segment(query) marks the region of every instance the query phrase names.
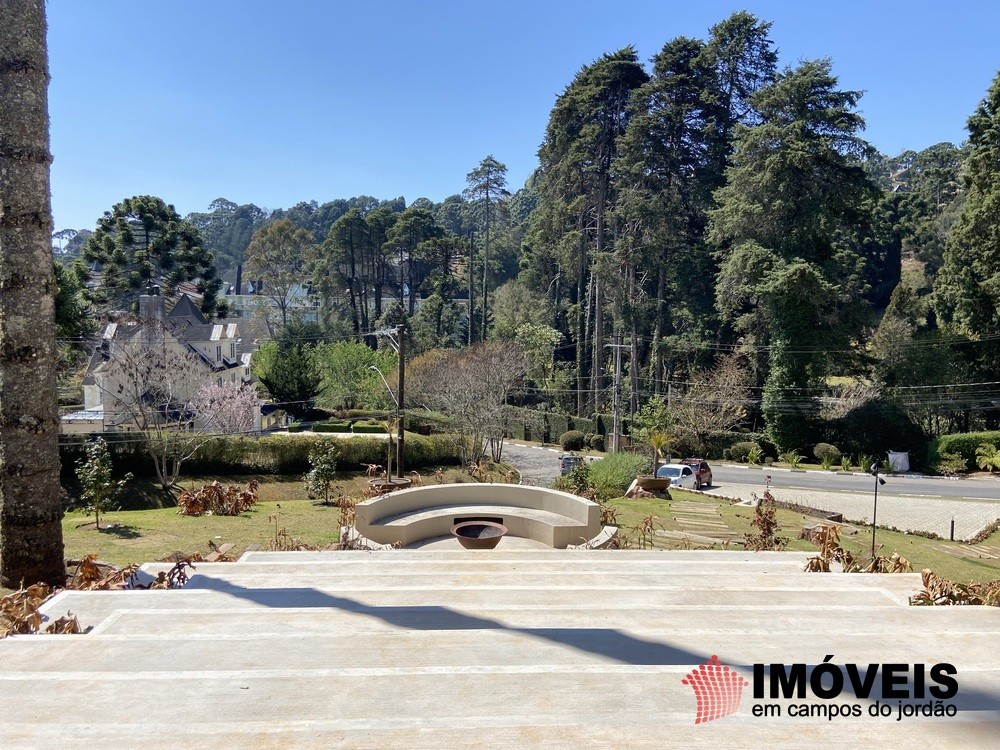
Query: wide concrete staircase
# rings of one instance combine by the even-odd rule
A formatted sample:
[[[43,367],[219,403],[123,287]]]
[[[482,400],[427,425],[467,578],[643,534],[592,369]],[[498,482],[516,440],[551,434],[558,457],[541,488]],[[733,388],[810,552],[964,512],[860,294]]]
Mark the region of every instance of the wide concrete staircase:
[[[186,589],[169,591],[64,592],[45,609],[54,618],[70,610],[95,630],[84,636],[25,636],[0,641],[0,747],[357,747],[361,748],[538,747],[814,747],[825,741],[841,747],[994,747],[1000,732],[1000,613],[996,608],[907,606],[907,597],[919,588],[919,575],[803,574],[804,553],[518,550],[468,551],[455,549],[312,553],[249,553],[236,563],[200,564]],[[752,682],[753,663],[837,663],[953,663],[958,669],[957,715],[950,718],[873,718],[867,713],[874,700],[857,699],[849,689],[836,700],[755,700],[749,686],[735,714],[696,726],[696,696],[681,680],[713,655]],[[791,718],[790,704],[859,704],[862,717]],[[778,704],[782,716],[754,717],[755,704]]]

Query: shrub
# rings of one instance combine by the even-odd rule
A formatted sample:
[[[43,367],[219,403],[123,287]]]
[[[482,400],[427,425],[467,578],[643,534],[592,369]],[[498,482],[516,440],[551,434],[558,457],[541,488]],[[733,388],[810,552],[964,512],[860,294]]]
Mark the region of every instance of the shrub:
[[[691,456],[703,456],[706,452],[704,444],[699,440],[695,434],[684,430],[678,430],[674,435],[675,438],[670,447],[671,453],[680,457]]]
[[[754,442],[743,442],[742,441],[734,444],[729,450],[731,460],[741,462],[746,462],[751,452],[755,449],[758,451],[762,450],[760,445]]]
[[[606,443],[605,436],[598,433],[590,436],[589,443],[589,447],[593,450],[603,452],[606,450]]]
[[[583,433],[577,430],[570,430],[561,434],[559,441],[564,451],[572,451],[581,450],[584,445],[584,441],[585,437]]]
[[[737,432],[711,431],[701,436],[701,449],[691,455],[701,455],[708,459],[724,457],[724,450],[732,448],[735,444],[745,442],[755,443],[761,447],[764,455],[776,456],[778,452],[776,446],[768,440],[764,434],[753,432]]]
[[[379,425],[356,423],[353,428],[353,432],[356,434],[386,434],[386,430],[383,425]]]
[[[589,464],[589,482],[597,493],[598,499],[602,501],[622,496],[637,475],[647,472],[652,468],[648,457],[638,454],[626,452],[620,452],[611,454],[602,459]]]
[[[570,418],[568,415],[555,413],[546,413],[545,417],[547,426],[547,441],[553,441],[554,436],[560,436],[570,430]]]
[[[815,445],[813,451],[813,455],[822,463],[827,462],[827,467],[840,461],[841,454],[840,450],[832,444],[822,442]]]
[[[979,446],[985,444],[1000,445],[1000,431],[986,431],[982,432],[950,434],[940,436],[931,442],[928,449],[928,465],[936,466],[944,453],[957,454],[965,461],[963,470],[969,470],[976,466],[976,452]]]
[[[267,475],[304,474],[310,470],[309,455],[312,446],[324,439],[314,435],[296,435],[280,434],[260,437],[244,436],[225,436],[214,439],[200,448],[196,456],[183,464],[187,473],[214,475],[263,474]],[[407,470],[438,465],[456,465],[460,463],[459,445],[454,435],[419,436],[407,433],[404,445],[404,460]],[[338,444],[340,450],[339,467],[348,471],[362,469],[368,465],[385,463],[386,440],[359,436],[342,440]],[[132,438],[132,442],[107,440],[116,477],[131,471],[138,476],[150,476],[153,472],[152,462]],[[71,471],[82,456],[85,442],[69,441],[59,448],[64,470]]]
[[[763,451],[759,445],[753,444],[747,454],[747,462],[754,466],[759,465],[763,458]]]
[[[824,430],[823,439],[840,447],[841,452],[855,455],[862,453],[883,455],[887,449],[909,451],[914,464],[924,458],[927,439],[921,429],[899,405],[887,398],[878,398],[863,404],[842,417],[827,424]],[[976,442],[972,447],[970,456],[974,456]]]
[[[318,423],[313,426],[313,431],[319,433],[348,433],[352,430],[349,425],[345,423]]]
[[[199,489],[185,490],[178,498],[179,514],[196,516],[209,515],[237,516],[250,509],[257,501],[258,482],[252,479],[246,490],[241,490],[239,486],[231,485],[225,487],[218,482],[214,482]]]
[[[803,458],[794,450],[782,454],[779,459],[786,463],[793,469],[798,468]]]
[[[337,460],[339,456],[339,449],[337,444],[332,440],[315,443],[309,455],[311,469],[305,476],[306,489],[310,497],[322,497],[324,503],[329,504],[330,496],[336,477]]]
[[[1000,467],[1000,451],[998,451],[996,445],[992,443],[985,443],[977,447],[976,454],[976,463],[979,468],[993,472]]]
[[[966,470],[967,466],[966,461],[959,453],[940,453],[937,461],[933,467],[936,472],[945,476],[953,476]]]

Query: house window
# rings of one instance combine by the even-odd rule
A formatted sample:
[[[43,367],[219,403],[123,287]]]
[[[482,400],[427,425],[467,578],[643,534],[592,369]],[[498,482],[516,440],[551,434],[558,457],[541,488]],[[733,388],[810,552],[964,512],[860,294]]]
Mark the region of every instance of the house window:
[[[235,359],[236,353],[236,346],[235,342],[230,344],[230,359]]]
[[[221,361],[222,357],[222,349],[221,345],[217,345],[216,350],[216,357],[217,361]]]
[[[217,380],[217,385],[220,387],[222,387],[223,383],[223,378],[221,377],[220,376]]]

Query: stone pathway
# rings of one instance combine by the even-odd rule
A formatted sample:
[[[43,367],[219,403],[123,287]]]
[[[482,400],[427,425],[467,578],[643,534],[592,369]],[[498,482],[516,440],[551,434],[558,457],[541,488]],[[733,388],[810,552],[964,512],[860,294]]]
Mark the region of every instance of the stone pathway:
[[[1000,559],[1000,546],[996,545],[935,545],[933,549],[959,557],[973,559]]]

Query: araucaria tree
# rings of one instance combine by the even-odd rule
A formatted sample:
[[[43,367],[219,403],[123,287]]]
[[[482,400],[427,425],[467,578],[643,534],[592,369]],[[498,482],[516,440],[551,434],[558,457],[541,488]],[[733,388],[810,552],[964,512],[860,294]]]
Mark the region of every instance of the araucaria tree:
[[[149,285],[161,285],[164,294],[171,294],[181,282],[195,281],[203,297],[201,311],[210,316],[216,312],[218,294],[221,284],[212,255],[203,248],[198,230],[190,223],[181,219],[174,207],[154,196],[134,196],[116,205],[99,219],[97,228],[84,247],[83,259],[100,265],[100,282],[97,301],[110,310],[132,309],[137,305],[138,298]]]
[[[47,104],[48,70],[44,0],[10,0],[4,3],[0,28],[0,254],[0,586],[13,588],[42,581],[54,586],[65,584],[62,530],[62,491],[59,483],[58,420],[55,376],[57,357],[54,329],[54,289],[50,236],[52,230],[49,189],[49,126]]]

